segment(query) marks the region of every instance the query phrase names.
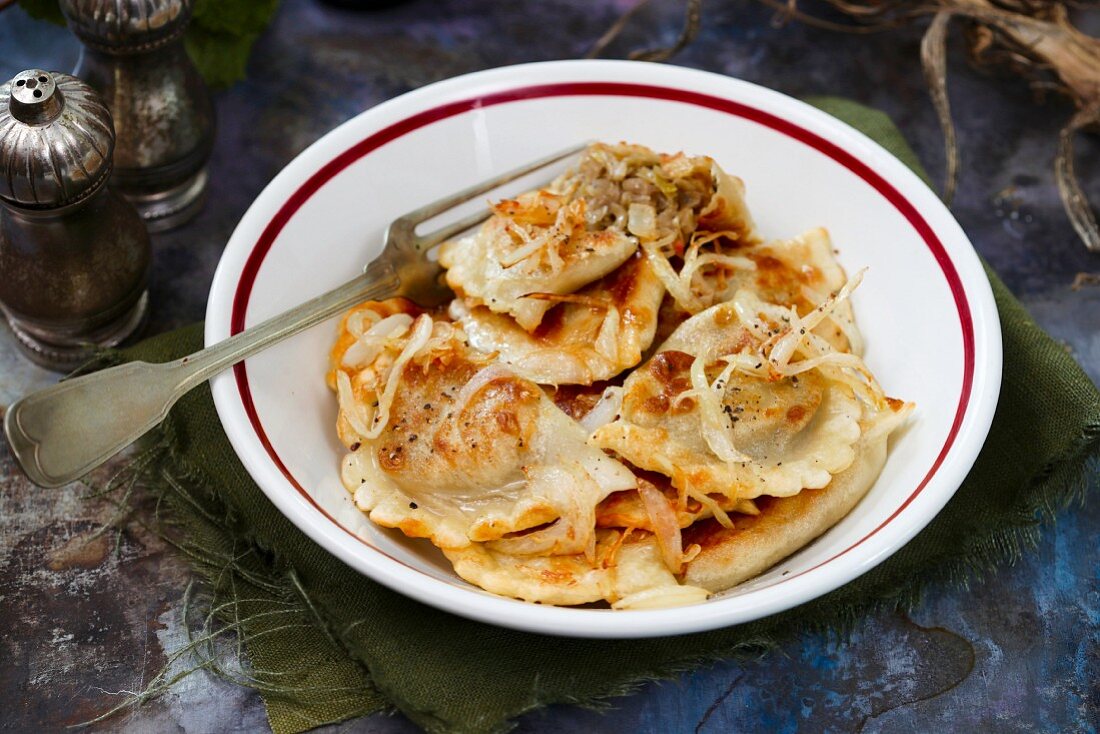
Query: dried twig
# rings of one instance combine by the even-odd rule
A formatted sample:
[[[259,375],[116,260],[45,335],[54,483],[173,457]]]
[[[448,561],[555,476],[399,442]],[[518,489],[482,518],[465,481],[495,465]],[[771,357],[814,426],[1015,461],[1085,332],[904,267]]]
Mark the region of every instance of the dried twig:
[[[906,24],[912,19],[899,13],[885,20],[877,20],[873,12],[859,12],[858,17],[864,22],[847,24],[830,21],[804,12],[798,8],[797,3],[790,0],[757,0],[763,4],[776,10],[776,19],[774,25],[780,26],[791,20],[825,30],[863,35],[878,33],[894,29]],[[918,10],[917,15],[926,14],[922,5],[914,3]],[[853,16],[858,14],[853,10]]]
[[[948,26],[951,19],[951,13],[941,12],[936,14],[922,38],[921,49],[921,59],[924,73],[939,120],[944,137],[945,159],[945,178],[943,198],[949,205],[953,199],[957,179],[958,157],[956,137],[946,86],[946,43]]]
[[[1071,291],[1078,291],[1088,287],[1100,285],[1100,273],[1096,273],[1078,272],[1070,286]]]
[[[677,40],[672,46],[635,50],[628,55],[631,60],[652,61],[664,61],[677,53],[693,41],[699,30],[701,15],[702,0],[687,0],[684,26]],[[648,4],[649,0],[640,0],[621,16],[616,21],[597,41],[586,55],[587,58],[596,58],[618,37],[633,18]]]
[[[677,53],[693,41],[699,30],[701,15],[702,0],[687,0],[684,26],[676,42],[671,47],[640,50],[631,53],[629,58],[633,60],[663,62]]]
[[[1060,194],[1070,220],[1079,236],[1090,250],[1100,252],[1100,227],[1075,174],[1073,140],[1076,133],[1084,127],[1100,123],[1100,105],[1079,110],[1062,130],[1060,136],[1059,150],[1055,163],[1055,175]]]
[[[620,16],[612,26],[599,38],[586,55],[589,59],[596,58],[618,37],[628,24],[631,19],[648,4],[650,0],[639,0],[634,6]]]

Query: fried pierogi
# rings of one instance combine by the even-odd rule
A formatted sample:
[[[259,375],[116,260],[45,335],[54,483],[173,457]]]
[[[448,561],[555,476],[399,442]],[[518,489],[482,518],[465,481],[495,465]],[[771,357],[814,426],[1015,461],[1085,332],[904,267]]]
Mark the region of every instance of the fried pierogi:
[[[668,295],[659,319],[666,330],[660,335],[666,339],[675,326],[705,308],[731,300],[738,290],[750,289],[766,302],[792,307],[803,317],[831,293],[841,289],[846,280],[843,270],[836,260],[830,236],[825,228],[816,228],[792,239],[744,245],[719,233],[696,232],[684,254],[683,262],[668,290]],[[855,324],[850,302],[846,300],[835,306],[828,316],[815,329],[816,333],[826,339],[838,350],[862,354],[862,339]]]
[[[684,531],[683,544],[698,549],[684,568],[683,583],[715,592],[733,587],[762,573],[814,540],[848,514],[869,490],[885,464],[888,436],[906,420],[913,408],[912,404],[889,399],[886,409],[875,413],[855,447],[855,459],[847,468],[835,475],[824,488],[804,490],[796,495],[780,498],[765,496],[756,501],[757,512],[753,514],[730,514],[725,524],[714,518],[694,524]]]
[[[649,361],[625,380],[621,418],[596,430],[591,441],[641,468],[665,474],[683,495],[706,503],[706,498],[751,499],[761,495],[790,496],[806,488],[821,488],[855,459],[855,445],[863,430],[862,422],[888,406],[884,395],[857,355],[839,351],[812,331],[848,293],[843,289],[803,318],[792,308],[766,303],[751,291],[741,290],[728,302],[711,307],[684,322]]]
[[[615,608],[646,608],[681,605],[705,600],[710,593],[701,587],[683,584],[664,562],[654,536],[643,532],[601,530],[598,535],[595,558],[592,562],[582,556],[519,556],[502,554],[483,544],[476,544],[457,549],[444,549],[444,553],[454,566],[458,575],[487,590],[526,600],[566,606],[607,600]]]
[[[613,271],[637,250],[637,240],[618,228],[589,230],[586,223],[584,200],[548,191],[537,191],[494,205],[493,214],[475,234],[444,244],[440,251],[440,262],[447,269],[446,282],[458,294],[494,313],[509,314],[522,329],[534,330],[555,301],[537,296],[567,295]]]
[[[626,143],[590,145],[576,166],[545,188],[499,202],[478,232],[442,246],[440,260],[455,298],[444,311],[429,312],[402,298],[362,304],[342,319],[327,376],[339,402],[338,435],[347,448],[340,475],[359,508],[377,524],[438,545],[459,576],[488,591],[533,602],[568,605],[602,602],[624,609],[691,604],[759,574],[816,538],[852,510],[882,471],[889,437],[914,406],[888,397],[862,359],[863,344],[849,299],[863,275],[847,278],[824,228],[787,240],[764,241],[748,211],[743,183],[705,156],[665,155]]]
[[[349,450],[342,468],[342,479],[360,507],[379,525],[398,528],[412,537],[426,537],[441,548],[459,548],[478,541],[504,553],[593,556],[595,545],[594,506],[609,493],[635,486],[634,477],[621,463],[585,443],[586,433],[547,397],[540,387],[467,346],[461,328],[425,313],[414,317],[391,302],[360,307],[360,336],[344,350],[342,338],[333,354],[335,382],[340,406],[339,435]]]
[[[480,306],[492,312],[510,315],[523,330],[534,331],[557,301],[546,296],[568,295],[613,271],[636,251],[641,241],[649,248],[672,250],[702,225],[718,226],[746,242],[755,237],[755,227],[743,200],[743,183],[721,171],[708,157],[661,156],[641,146],[593,144],[584,154],[577,167],[557,179],[549,187],[494,204],[492,217],[474,234],[443,245],[439,260],[447,270],[446,282],[471,307]]]
[[[657,317],[665,289],[646,259],[636,254],[609,275],[571,295],[545,298],[556,302],[533,332],[526,331],[510,316],[494,312],[483,306],[470,306],[467,300],[457,299],[450,305],[449,314],[463,326],[472,346],[485,353],[495,353],[518,374],[542,384],[586,384],[609,379],[640,362],[644,351],[651,345],[657,326]]]

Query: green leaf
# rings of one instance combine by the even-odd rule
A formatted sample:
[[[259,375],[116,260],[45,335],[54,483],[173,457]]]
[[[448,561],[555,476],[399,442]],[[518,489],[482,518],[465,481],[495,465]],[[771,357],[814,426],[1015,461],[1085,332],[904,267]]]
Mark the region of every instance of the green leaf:
[[[256,35],[267,27],[278,5],[278,0],[196,0],[193,12],[193,27],[239,37]]]
[[[270,22],[279,4],[279,0],[196,0],[193,10],[193,19],[185,40],[188,52],[209,85],[215,88],[226,87],[245,77],[248,58],[255,41]]]
[[[65,25],[65,19],[60,10],[59,4],[57,0],[19,0],[19,4],[31,17],[48,21],[61,25]]]
[[[245,78],[248,58],[258,34],[238,35],[216,32],[201,28],[191,28],[185,38],[185,46],[191,58],[209,86],[213,88],[225,88],[237,81]]]

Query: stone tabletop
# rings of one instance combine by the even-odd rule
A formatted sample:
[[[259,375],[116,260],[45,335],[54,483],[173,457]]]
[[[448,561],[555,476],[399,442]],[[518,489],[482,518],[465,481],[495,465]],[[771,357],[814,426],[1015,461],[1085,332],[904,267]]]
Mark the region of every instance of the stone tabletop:
[[[520,732],[936,731],[1095,731],[1100,712],[1100,501],[1061,512],[1035,549],[1014,565],[972,581],[967,589],[935,587],[911,614],[883,612],[861,619],[845,638],[808,634],[756,661],[718,664],[615,700],[601,713],[561,706],[523,717]],[[494,3],[476,0],[417,0],[372,13],[337,10],[313,0],[284,0],[273,24],[254,49],[247,80],[215,95],[219,124],[208,205],[195,222],[156,237],[149,335],[202,319],[209,285],[224,243],[251,201],[283,166],[320,135],[366,108],[421,85],[462,73],[506,64],[581,56],[634,0],[548,0],[526,3]],[[181,610],[190,575],[185,562],[134,521],[120,532],[96,533],[115,518],[116,508],[79,485],[43,491],[26,482],[0,441],[0,730],[52,731],[96,717],[157,674],[188,637]],[[1100,379],[1100,285],[1072,286],[1078,273],[1100,273],[1100,255],[1088,255],[1072,231],[1056,193],[1052,170],[1059,129],[1072,111],[1060,98],[1038,99],[1020,80],[972,71],[955,47],[948,76],[963,158],[954,212],[976,246],[1041,324],[1080,362],[1095,382]],[[919,32],[912,29],[858,38],[775,21],[773,12],[749,0],[710,0],[699,39],[672,62],[753,81],[795,96],[838,94],[884,110],[900,125],[937,181],[943,173],[941,139],[919,67]],[[259,696],[200,671],[140,708],[93,725],[91,730],[216,732],[265,730],[266,720]],[[80,47],[66,30],[32,20],[17,6],[0,13],[0,79],[31,66],[69,72],[76,65]],[[681,23],[681,1],[659,0],[648,5],[606,55],[622,57],[633,48],[673,41]],[[57,378],[23,360],[6,331],[0,333],[0,407]],[[1100,138],[1083,136],[1077,161],[1089,195],[1100,202]],[[416,730],[401,716],[374,716],[331,728],[335,731],[394,733]],[[1100,31],[1099,11],[1089,11],[1082,24]],[[319,79],[332,93],[317,95]]]

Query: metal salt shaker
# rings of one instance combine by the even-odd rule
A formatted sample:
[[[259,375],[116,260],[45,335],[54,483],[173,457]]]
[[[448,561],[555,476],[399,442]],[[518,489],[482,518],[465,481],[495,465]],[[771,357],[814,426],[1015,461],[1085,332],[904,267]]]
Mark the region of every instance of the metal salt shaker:
[[[141,326],[147,305],[146,283],[150,260],[150,239],[143,223],[131,205],[107,186],[112,170],[113,131],[110,113],[92,88],[73,76],[34,69],[22,72],[0,87],[0,306],[23,350],[37,363],[53,369],[69,369],[87,359],[96,349],[117,345]]]
[[[191,18],[192,0],[61,0],[60,6],[72,30],[86,47],[75,73],[100,92],[112,112],[116,134],[114,186],[135,205],[151,231],[161,231],[181,225],[196,215],[203,205],[207,181],[206,164],[212,149],[214,134],[214,112],[206,85],[183,47],[183,35]]]

